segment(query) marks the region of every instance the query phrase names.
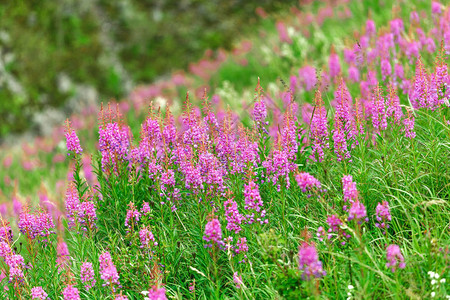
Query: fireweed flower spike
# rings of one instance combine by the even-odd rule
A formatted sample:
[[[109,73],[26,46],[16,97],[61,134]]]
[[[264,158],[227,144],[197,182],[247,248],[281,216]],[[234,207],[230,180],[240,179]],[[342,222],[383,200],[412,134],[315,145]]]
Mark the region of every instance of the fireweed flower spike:
[[[354,202],[353,202],[350,207],[348,219],[349,221],[355,219],[360,225],[364,221],[368,222],[367,214],[365,206],[358,200]]]
[[[304,172],[302,172],[296,175],[295,174],[295,178],[299,187],[300,187],[303,193],[315,189],[319,190],[321,187],[321,183],[314,177],[308,173]]]
[[[387,246],[386,253],[386,258],[388,262],[386,263],[386,267],[390,268],[393,273],[397,268],[404,269],[406,265],[402,254],[399,246],[394,244]]]
[[[344,175],[342,179],[344,198],[344,203],[345,203],[349,202],[350,204],[357,200],[358,198],[358,192],[356,188],[356,184],[357,183],[353,182],[353,179],[351,175]],[[344,211],[348,210],[347,204],[346,203],[343,207]]]
[[[129,208],[127,211],[127,213],[125,223],[125,227],[127,227],[127,231],[131,231],[134,229],[133,228],[137,227],[137,224],[139,221],[141,214],[136,208],[134,204],[134,203],[131,202],[128,204]]]
[[[71,152],[78,155],[82,153],[83,149],[81,148],[79,139],[75,131],[71,128],[69,120],[66,120],[65,134],[68,153],[69,156]]]
[[[64,300],[80,300],[79,290],[71,285],[69,285],[63,290],[63,294]]]
[[[116,268],[112,261],[112,260],[111,256],[109,252],[103,252],[100,256],[99,258],[101,279],[105,281],[106,282],[102,285],[105,286],[109,286],[112,292],[115,292],[117,287],[120,286],[119,280],[119,276]]]
[[[384,230],[382,234],[386,234],[386,229],[390,227],[389,226],[388,222],[392,221],[391,220],[391,217],[389,203],[386,201],[381,202],[383,203],[378,203],[377,207],[376,208],[376,221],[375,226]]]
[[[89,291],[90,288],[94,287],[96,280],[94,279],[95,275],[92,263],[86,262],[84,262],[81,267],[80,276],[86,290]]]
[[[416,132],[414,131],[415,119],[413,114],[409,111],[408,112],[408,117],[404,119],[403,120],[404,128],[403,130],[406,138],[413,139],[416,137]]]
[[[312,244],[303,243],[299,248],[298,257],[299,264],[299,268],[302,272],[302,278],[305,280],[310,280],[315,277],[316,278],[321,277],[326,275],[326,272],[323,270],[322,263],[319,259],[317,251],[314,245]]]
[[[47,294],[43,289],[42,287],[35,287],[31,289],[31,294],[32,300],[44,300],[48,299],[48,295]]]
[[[148,291],[148,294],[146,299],[153,300],[167,300],[165,288],[159,288],[155,286],[156,287],[154,287]]]
[[[310,136],[312,147],[312,157],[311,157],[314,161],[319,160],[317,161],[322,162],[324,158],[324,148],[329,148],[328,138],[327,115],[326,109],[323,105],[323,101],[322,99],[321,92],[317,89],[315,96],[315,106],[311,121],[310,128]]]
[[[221,226],[219,220],[213,216],[212,216],[210,220],[208,222],[205,227],[205,230],[203,238],[206,242],[208,242],[211,244],[207,244],[203,247],[208,248],[206,247],[211,247],[215,244],[219,246],[223,245],[224,243],[222,240],[222,235]]]

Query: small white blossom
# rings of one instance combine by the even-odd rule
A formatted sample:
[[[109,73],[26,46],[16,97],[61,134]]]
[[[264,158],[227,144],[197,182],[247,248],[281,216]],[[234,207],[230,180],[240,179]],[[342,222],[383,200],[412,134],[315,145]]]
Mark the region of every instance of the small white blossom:
[[[444,278],[440,280],[440,283],[445,283],[446,281],[446,279]]]
[[[435,292],[431,292],[431,297],[434,298],[436,294]]]
[[[433,285],[437,284],[437,281],[433,279],[432,281],[431,279],[431,285]]]
[[[350,285],[348,285],[348,289],[350,290],[354,289],[354,286]]]

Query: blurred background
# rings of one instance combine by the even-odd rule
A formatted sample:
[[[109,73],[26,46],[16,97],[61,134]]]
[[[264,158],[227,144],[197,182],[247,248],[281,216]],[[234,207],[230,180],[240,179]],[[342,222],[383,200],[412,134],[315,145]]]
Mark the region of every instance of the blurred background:
[[[267,0],[120,0],[67,0],[49,1],[27,0],[1,0],[0,5],[0,144],[8,136],[25,133],[44,134],[51,129],[52,124],[60,124],[68,115],[86,105],[126,97],[135,86],[149,83],[169,75],[174,70],[186,69],[190,63],[202,57],[207,49],[230,49],[234,41],[255,28],[261,20],[257,14],[257,10],[274,13],[296,4],[298,0],[271,1]]]

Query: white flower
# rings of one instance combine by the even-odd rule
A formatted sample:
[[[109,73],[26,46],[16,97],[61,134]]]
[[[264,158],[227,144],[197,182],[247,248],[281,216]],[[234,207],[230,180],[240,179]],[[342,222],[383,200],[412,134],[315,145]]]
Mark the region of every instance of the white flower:
[[[433,285],[437,284],[437,281],[433,279],[432,281],[431,279],[431,285]]]
[[[431,292],[431,297],[434,298],[436,294],[435,292]]]
[[[429,271],[428,274],[430,277],[431,278],[433,278],[435,273],[433,271]]]
[[[435,279],[439,279],[439,277],[440,277],[438,273],[435,273],[434,275]]]
[[[147,291],[143,291],[140,293],[144,295],[144,296],[148,295],[149,292]]]
[[[349,291],[347,294],[350,298],[352,295]]]
[[[348,289],[350,290],[354,289],[354,286],[350,285],[348,285]]]
[[[446,279],[444,278],[440,280],[440,283],[445,283],[446,281]]]

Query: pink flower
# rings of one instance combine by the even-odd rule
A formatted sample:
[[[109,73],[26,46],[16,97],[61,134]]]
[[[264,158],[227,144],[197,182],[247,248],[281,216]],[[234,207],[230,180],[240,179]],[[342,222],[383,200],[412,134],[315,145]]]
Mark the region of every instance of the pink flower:
[[[66,124],[65,133],[67,149],[69,151],[68,155],[70,155],[70,152],[77,154],[81,154],[83,150],[80,145],[80,142],[78,136],[77,136],[75,131],[71,128],[69,120],[66,120]]]
[[[389,203],[386,201],[381,202],[383,203],[378,203],[377,207],[376,208],[376,217],[377,223],[376,221],[375,226],[382,229],[386,229],[389,228],[389,224],[386,223],[390,221],[391,221],[391,216],[390,212]],[[386,231],[384,231],[384,234],[386,234]]]
[[[63,290],[63,294],[64,300],[80,300],[79,290],[71,285],[69,285]]]
[[[309,281],[313,277],[317,278],[326,275],[326,273],[322,267],[322,263],[319,259],[317,251],[314,245],[310,245],[303,243],[299,248],[298,256],[299,262],[299,268],[302,272],[302,278]]]
[[[225,214],[226,219],[228,223],[226,228],[228,229],[226,230],[232,231],[236,234],[237,234],[242,230],[241,226],[242,220],[243,222],[244,217],[239,213],[237,203],[232,199],[228,199],[228,200],[224,202]]]
[[[96,281],[94,278],[95,276],[92,263],[88,262],[84,262],[81,267],[80,274],[81,280],[84,284],[84,286],[87,291],[95,285]]]
[[[165,288],[157,288],[156,286],[149,290],[148,296],[149,300],[167,300]]]
[[[223,244],[221,226],[219,221],[217,218],[213,218],[206,224],[203,238],[206,242],[210,242],[212,244],[208,244],[204,246],[206,247],[212,247],[214,243],[215,244],[219,245]]]
[[[241,275],[238,275],[238,272],[234,272],[233,277],[233,281],[237,289],[240,289],[242,284],[243,284],[242,277]]]
[[[33,300],[43,300],[48,299],[48,295],[47,294],[43,289],[42,287],[35,287],[31,289],[31,296]]]
[[[315,188],[316,189],[320,189],[321,187],[321,183],[314,177],[308,173],[304,172],[302,172],[294,176],[297,182],[299,187],[301,188],[302,192],[310,191]]]
[[[368,222],[367,214],[365,206],[359,201],[358,200],[352,203],[349,211],[349,215],[348,219],[349,221],[354,219],[358,221],[358,224],[360,224],[364,221]]]
[[[404,258],[402,254],[398,245],[392,244],[387,247],[386,251],[386,255],[387,261],[386,266],[391,269],[392,273],[393,271],[394,273],[397,268],[404,269],[406,265],[404,261]]]
[[[413,139],[416,137],[416,132],[414,131],[415,119],[413,115],[411,114],[410,113],[409,117],[404,119],[403,121],[404,127],[403,131],[405,135],[406,138]]]

